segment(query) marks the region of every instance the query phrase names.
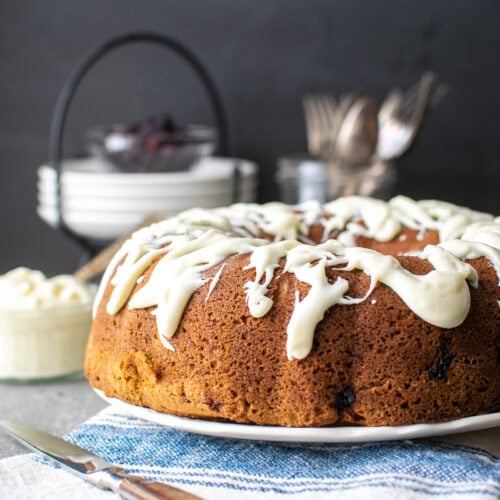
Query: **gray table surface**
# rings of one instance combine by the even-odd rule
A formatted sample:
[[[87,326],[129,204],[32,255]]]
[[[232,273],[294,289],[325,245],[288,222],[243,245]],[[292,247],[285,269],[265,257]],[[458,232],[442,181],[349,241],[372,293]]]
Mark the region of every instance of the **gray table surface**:
[[[9,420],[42,429],[56,435],[62,435],[68,432],[108,405],[94,393],[85,380],[81,379],[74,381],[28,384],[12,384],[0,383],[0,419]],[[0,459],[29,451],[0,430]]]

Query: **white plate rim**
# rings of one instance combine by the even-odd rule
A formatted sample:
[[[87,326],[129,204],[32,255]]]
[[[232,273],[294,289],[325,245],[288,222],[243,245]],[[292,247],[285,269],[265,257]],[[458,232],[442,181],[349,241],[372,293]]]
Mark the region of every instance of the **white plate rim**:
[[[178,172],[109,172],[100,170],[94,171],[87,166],[100,162],[99,158],[91,157],[76,159],[65,159],[62,164],[67,168],[62,172],[61,183],[93,184],[132,185],[157,185],[158,183],[181,184],[188,182],[220,182],[232,177],[232,168],[236,163],[240,167],[242,177],[246,178],[255,176],[258,170],[257,164],[251,160],[245,159],[226,157],[209,156],[200,159],[190,170]],[[55,172],[52,166],[43,163],[38,169],[38,178],[43,182],[49,182],[55,178]]]
[[[441,436],[491,428],[500,426],[500,412],[468,417],[441,423],[404,425],[400,426],[366,427],[356,426],[308,428],[300,427],[290,427],[264,426],[194,419],[165,414],[143,407],[135,406],[115,398],[108,397],[101,390],[93,388],[97,395],[114,407],[141,419],[178,430],[209,436],[245,440],[273,442],[304,443],[355,443],[371,441],[389,441]]]
[[[91,185],[84,185],[72,184],[63,186],[63,198],[72,199],[89,199],[93,200],[108,199],[143,199],[146,197],[158,198],[173,197],[196,197],[202,195],[218,196],[221,192],[225,193],[229,191],[232,193],[234,190],[232,183],[224,181],[224,183],[197,183],[178,185],[161,184],[145,186],[135,186]],[[54,199],[56,195],[56,186],[54,182],[50,183],[37,182],[37,191],[39,196],[49,199]],[[238,186],[239,190],[254,192],[258,186],[255,178],[244,180]]]
[[[209,203],[222,203],[227,199],[232,200],[234,194],[232,189],[208,194],[202,193],[195,196],[184,195],[163,197],[155,197],[151,196],[140,198],[116,198],[108,197],[104,198],[76,197],[63,197],[63,206],[66,211],[95,213],[96,212],[103,213],[115,212],[119,213],[126,212],[147,211],[178,210],[178,207],[189,203],[193,206],[203,206]],[[45,195],[39,192],[38,199],[38,207],[50,210],[55,210],[56,206],[56,201],[55,196]],[[240,192],[240,196],[254,197],[256,193],[252,190],[242,189]]]

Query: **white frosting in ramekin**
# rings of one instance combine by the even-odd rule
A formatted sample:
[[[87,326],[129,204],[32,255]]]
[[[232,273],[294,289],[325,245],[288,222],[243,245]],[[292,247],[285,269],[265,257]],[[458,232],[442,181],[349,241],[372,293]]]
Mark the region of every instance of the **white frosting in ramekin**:
[[[69,275],[64,275],[48,278],[38,271],[20,267],[0,276],[0,379],[32,379],[57,377],[79,372],[82,368],[86,342],[91,322],[91,310],[94,293],[91,287]]]

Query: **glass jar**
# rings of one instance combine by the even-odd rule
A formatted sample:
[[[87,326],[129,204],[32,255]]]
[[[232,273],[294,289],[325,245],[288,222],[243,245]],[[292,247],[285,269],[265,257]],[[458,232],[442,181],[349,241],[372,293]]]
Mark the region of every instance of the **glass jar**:
[[[342,168],[333,163],[328,165],[314,158],[304,155],[293,155],[279,158],[276,179],[279,189],[280,200],[285,203],[292,204],[297,204],[314,199],[321,203],[335,199],[339,197],[356,195],[373,197],[387,200],[394,195],[393,191],[397,177],[396,170],[393,163],[375,161],[365,166],[349,168]]]

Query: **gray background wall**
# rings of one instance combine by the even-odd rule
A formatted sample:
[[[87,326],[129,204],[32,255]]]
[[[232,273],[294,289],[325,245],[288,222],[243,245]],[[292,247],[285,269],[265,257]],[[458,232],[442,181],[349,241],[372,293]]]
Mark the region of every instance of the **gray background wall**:
[[[0,273],[18,265],[28,265],[52,273],[69,272],[79,263],[81,249],[42,222],[36,215],[36,168],[47,159],[48,128],[54,103],[62,84],[78,59],[97,43],[122,31],[143,29],[168,33],[189,45],[209,67],[221,91],[228,112],[232,155],[253,159],[260,165],[261,201],[275,199],[277,192],[273,179],[276,156],[305,149],[305,136],[300,99],[305,92],[362,89],[382,98],[393,85],[410,86],[426,68],[434,70],[450,87],[450,93],[429,118],[417,145],[399,164],[400,179],[397,190],[414,197],[438,197],[500,214],[500,143],[499,139],[500,97],[500,2],[493,0],[462,1],[282,0],[211,0],[201,1],[166,0],[4,1],[0,3],[0,218]],[[92,124],[134,118],[159,110],[169,110],[183,121],[211,122],[211,112],[201,88],[190,72],[177,58],[156,48],[138,46],[117,52],[98,65],[83,86],[71,114],[65,146],[68,156],[81,151],[83,132]]]

